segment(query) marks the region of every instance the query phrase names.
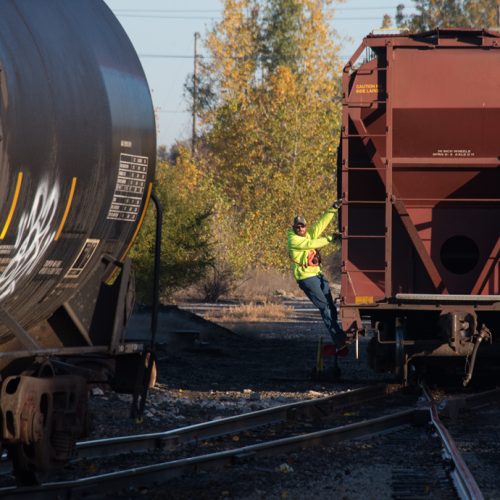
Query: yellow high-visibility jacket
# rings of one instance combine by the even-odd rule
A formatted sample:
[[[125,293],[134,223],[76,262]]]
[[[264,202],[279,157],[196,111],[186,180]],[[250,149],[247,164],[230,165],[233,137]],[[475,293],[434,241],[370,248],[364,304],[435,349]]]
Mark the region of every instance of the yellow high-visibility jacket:
[[[296,280],[301,280],[321,274],[321,266],[308,266],[308,254],[311,250],[318,249],[325,246],[333,240],[332,236],[321,237],[321,235],[331,221],[335,212],[335,208],[329,208],[312,226],[308,228],[305,236],[300,236],[296,234],[292,228],[288,230],[288,250],[290,257],[293,262],[292,267],[294,276]]]

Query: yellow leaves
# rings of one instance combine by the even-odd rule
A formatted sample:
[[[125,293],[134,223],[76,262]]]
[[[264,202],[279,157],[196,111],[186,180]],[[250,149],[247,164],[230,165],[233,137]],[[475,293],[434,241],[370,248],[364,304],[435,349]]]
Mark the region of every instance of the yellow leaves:
[[[275,100],[280,103],[289,97],[294,95],[296,90],[296,78],[289,67],[284,66],[280,66],[272,76],[270,81],[271,91]]]
[[[251,83],[256,67],[254,54],[257,34],[255,22],[251,14],[256,5],[253,0],[226,0],[224,5],[223,20],[215,25],[214,29],[207,37],[205,45],[212,56],[211,61],[206,68],[211,77],[216,79],[220,85],[221,98],[234,98],[243,93]]]
[[[188,196],[192,194],[198,186],[202,175],[199,167],[185,148],[183,148],[180,155],[178,157],[174,166],[168,167],[175,170],[174,174],[177,179],[177,183],[179,190],[179,194]]]
[[[223,18],[206,38],[206,47],[210,56],[203,68],[209,80],[216,83],[218,107],[205,116],[206,133],[203,138],[205,163],[203,168],[187,156],[176,167],[182,193],[195,193],[205,181],[203,174],[208,171],[218,198],[214,216],[221,233],[218,237],[227,258],[236,266],[289,268],[284,235],[294,214],[300,211],[313,221],[335,199],[334,170],[339,122],[339,106],[334,99],[338,92],[338,71],[340,64],[336,46],[329,30],[329,13],[324,0],[296,0],[304,7],[296,11],[300,19],[289,18],[292,33],[286,33],[287,25],[277,18],[276,30],[268,41],[267,52],[263,48],[266,32],[261,13],[278,5],[279,0],[225,0]],[[276,64],[265,66],[272,50],[278,51]],[[297,44],[281,48],[280,42]],[[293,31],[299,25],[300,32]]]

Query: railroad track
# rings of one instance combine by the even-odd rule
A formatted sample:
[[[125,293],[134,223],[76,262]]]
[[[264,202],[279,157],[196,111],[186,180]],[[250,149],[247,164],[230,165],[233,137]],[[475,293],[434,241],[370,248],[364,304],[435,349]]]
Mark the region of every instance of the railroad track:
[[[402,430],[429,423],[433,425],[442,440],[448,459],[442,466],[447,468],[450,460],[452,464],[452,477],[461,498],[481,498],[480,490],[460,456],[457,448],[439,420],[437,405],[425,389],[427,400],[419,404],[415,401],[411,408],[391,412],[383,416],[335,426],[307,432],[297,422],[304,421],[309,422],[328,422],[344,408],[366,407],[379,401],[386,402],[388,397],[393,397],[398,394],[398,386],[378,385],[323,398],[295,403],[160,433],[84,442],[78,444],[77,451],[79,460],[109,457],[131,453],[171,452],[187,446],[195,447],[197,455],[170,459],[78,479],[47,483],[35,487],[23,488],[8,487],[0,489],[0,498],[27,498],[34,499],[77,496],[91,493],[118,490],[133,487],[141,487],[164,482],[180,475],[218,467],[237,464],[250,458],[288,453],[320,445],[324,446],[342,441],[362,438],[388,432],[396,434]],[[243,439],[227,439],[227,436],[235,436],[285,425],[291,426],[290,435],[283,437],[283,427],[279,432],[280,437],[276,440],[267,436],[263,441],[241,446]],[[456,413],[462,407],[474,408],[499,397],[497,393],[489,391],[483,399],[479,396],[457,399],[440,406],[447,414]],[[219,450],[200,454],[199,445],[205,444],[209,440],[219,440]],[[254,436],[247,437],[250,442]],[[403,406],[409,402],[405,399]]]
[[[464,459],[479,488],[486,498],[498,498],[500,489],[500,425],[500,405],[487,404],[493,400],[498,403],[498,391],[478,395],[474,400],[462,401],[458,398],[454,405],[443,409],[457,418],[451,420],[447,427],[455,442],[458,450]],[[477,411],[469,411],[472,405]]]

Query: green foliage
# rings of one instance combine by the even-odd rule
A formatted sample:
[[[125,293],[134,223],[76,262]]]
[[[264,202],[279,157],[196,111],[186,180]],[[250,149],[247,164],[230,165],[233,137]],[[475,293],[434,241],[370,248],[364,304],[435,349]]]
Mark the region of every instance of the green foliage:
[[[479,29],[492,27],[498,25],[498,19],[497,19],[499,4],[498,0],[413,0],[416,13],[411,15],[405,15],[404,10],[404,5],[400,4],[397,9],[396,20],[397,27],[406,28],[411,31],[423,31],[438,28],[452,27],[473,28]]]
[[[300,23],[304,6],[303,4],[294,0],[269,0],[264,6],[264,13],[262,23],[261,40],[262,44],[261,51],[263,66],[269,73],[273,73],[279,66],[286,66],[295,71],[301,56],[299,48],[299,42],[301,34],[301,27]]]
[[[162,298],[169,298],[173,292],[196,282],[204,275],[213,262],[211,239],[211,220],[214,202],[214,195],[209,180],[195,165],[188,150],[181,146],[177,152],[175,163],[159,162],[157,168],[157,176],[155,190],[163,208],[163,212],[160,289]],[[141,231],[131,253],[136,277],[138,301],[150,304],[152,292],[152,278],[155,238],[155,210],[151,203]]]

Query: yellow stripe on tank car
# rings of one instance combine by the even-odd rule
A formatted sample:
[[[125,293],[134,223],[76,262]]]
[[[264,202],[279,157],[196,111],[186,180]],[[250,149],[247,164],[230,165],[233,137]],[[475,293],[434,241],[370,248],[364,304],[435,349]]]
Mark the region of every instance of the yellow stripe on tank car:
[[[12,220],[17,204],[22,183],[23,177],[23,172],[19,172],[18,175],[14,195],[10,209],[6,222],[0,235],[0,240],[3,240],[8,230]]]
[[[148,188],[144,209],[142,213],[135,231],[129,244],[120,258],[120,262],[124,261],[136,239],[139,232],[142,226],[149,204],[153,186],[153,182],[150,182]]]
[[[58,240],[61,234],[67,219],[71,206],[75,191],[76,188],[77,178],[73,176],[70,191],[64,213],[54,239],[54,242]]]

